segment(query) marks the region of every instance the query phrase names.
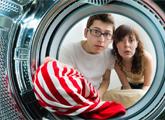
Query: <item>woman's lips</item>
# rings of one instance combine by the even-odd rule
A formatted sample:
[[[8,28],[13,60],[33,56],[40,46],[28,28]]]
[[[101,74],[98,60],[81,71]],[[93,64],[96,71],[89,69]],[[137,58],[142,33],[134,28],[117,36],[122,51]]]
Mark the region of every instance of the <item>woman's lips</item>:
[[[127,55],[131,54],[131,51],[125,51],[123,52]]]

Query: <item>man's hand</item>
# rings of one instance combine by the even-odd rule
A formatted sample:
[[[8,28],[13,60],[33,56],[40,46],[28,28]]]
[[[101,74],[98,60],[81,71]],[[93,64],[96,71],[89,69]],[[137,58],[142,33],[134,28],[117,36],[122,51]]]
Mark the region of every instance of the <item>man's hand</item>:
[[[54,60],[52,59],[54,58],[52,58],[48,56],[49,57],[44,58],[43,64],[44,63]]]

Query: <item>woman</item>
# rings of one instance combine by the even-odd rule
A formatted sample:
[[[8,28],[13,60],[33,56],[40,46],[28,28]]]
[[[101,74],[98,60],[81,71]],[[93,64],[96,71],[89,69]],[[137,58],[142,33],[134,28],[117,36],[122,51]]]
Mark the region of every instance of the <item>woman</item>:
[[[115,69],[117,73],[122,84],[122,89],[145,89],[145,90],[149,88],[151,84],[152,80],[153,66],[153,60],[151,54],[144,49],[138,33],[134,28],[127,25],[120,25],[116,30],[113,37],[114,42],[113,43],[113,54],[114,54],[116,58],[116,62]]]

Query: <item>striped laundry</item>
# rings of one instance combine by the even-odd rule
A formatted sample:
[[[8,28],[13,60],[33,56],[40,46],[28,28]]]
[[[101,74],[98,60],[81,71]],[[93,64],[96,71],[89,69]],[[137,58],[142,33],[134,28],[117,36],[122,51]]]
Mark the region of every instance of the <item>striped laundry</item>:
[[[79,72],[73,68],[67,65],[63,64],[57,60],[53,60],[45,63],[40,66],[36,71],[33,81],[34,91],[36,98],[41,106],[48,110],[49,111],[54,113],[58,115],[74,116],[78,115],[84,118],[93,119],[105,119],[125,114],[126,111],[123,105],[120,104],[113,101],[101,101],[98,95],[98,93],[92,85],[92,84],[87,81],[80,72]]]

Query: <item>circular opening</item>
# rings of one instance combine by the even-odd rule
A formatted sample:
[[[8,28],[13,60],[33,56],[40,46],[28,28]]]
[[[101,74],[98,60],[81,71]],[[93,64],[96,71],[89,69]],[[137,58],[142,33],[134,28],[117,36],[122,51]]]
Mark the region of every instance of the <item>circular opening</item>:
[[[156,96],[161,92],[160,88],[163,89],[163,84],[162,84],[164,80],[164,68],[160,67],[163,65],[164,67],[164,30],[161,23],[159,21],[151,11],[143,5],[133,1],[128,3],[124,2],[115,2],[104,7],[102,7],[86,4],[88,5],[81,6],[78,8],[73,5],[73,6],[67,8],[64,12],[59,15],[59,19],[54,19],[47,30],[47,34],[46,32],[44,39],[43,37],[43,43],[41,49],[40,60],[41,64],[43,59],[46,56],[51,56],[55,58],[58,58],[60,48],[65,42],[65,38],[68,38],[70,30],[73,26],[81,20],[93,14],[106,13],[112,13],[118,16],[122,17],[122,19],[120,20],[126,19],[130,19],[126,22],[130,21],[135,23],[143,33],[141,34],[147,34],[142,37],[147,37],[145,41],[144,42],[146,49],[147,49],[152,53],[155,63],[155,76],[153,75],[154,78],[153,83],[146,95],[139,101],[133,106],[128,109],[126,115],[122,117],[127,119],[132,118],[145,118],[146,112],[150,112],[155,109],[154,106],[149,106],[153,103],[159,105],[158,101],[162,99],[163,97],[162,95],[160,98]],[[146,118],[149,117],[154,117],[150,114],[147,114]],[[118,22],[123,24],[123,21]],[[66,40],[68,43],[69,41],[70,40]],[[77,9],[72,9],[75,7]],[[75,38],[78,39],[80,38]]]
[[[43,118],[46,116],[53,119],[64,119],[60,117],[59,118],[55,115],[49,114],[49,112],[44,110],[42,111],[40,106],[35,105],[36,103],[32,96],[32,86],[31,82],[33,73],[33,62],[36,68],[42,63],[43,59],[47,56],[51,56],[58,59],[59,51],[60,53],[61,46],[65,44],[65,41],[69,42],[67,39],[74,27],[91,15],[95,14],[106,13],[111,13],[118,18],[122,18],[115,21],[119,23],[123,23],[124,18],[129,23],[136,24],[141,31],[147,41],[143,41],[147,50],[152,53],[155,62],[155,74],[153,74],[154,79],[152,85],[146,94],[135,104],[127,109],[127,113],[123,116],[114,119],[154,119],[163,111],[165,102],[164,101],[164,93],[165,89],[164,78],[165,71],[163,66],[165,66],[165,51],[164,53],[165,44],[164,46],[165,36],[164,24],[162,21],[160,16],[154,12],[153,8],[150,8],[150,5],[144,2],[134,1],[119,1],[121,0],[111,2],[107,5],[101,6],[97,4],[89,4],[81,1],[75,2],[71,1],[67,2],[60,2],[54,5],[46,11],[42,9],[43,7],[41,2],[39,10],[44,11],[43,13],[38,11],[37,10],[36,15],[30,15],[38,19],[33,18],[36,24],[34,28],[25,22],[24,21],[18,30],[21,33],[17,33],[18,37],[10,43],[8,50],[9,57],[8,67],[10,70],[8,73],[11,78],[14,82],[13,86],[15,93],[15,97],[21,97],[17,101],[18,104],[22,104],[22,111],[24,115],[31,116],[26,118],[34,118],[39,116]],[[24,58],[18,59],[16,57],[23,55]],[[70,119],[78,119],[77,116],[74,116]],[[75,39],[81,39],[80,37]],[[31,104],[34,107],[30,107]],[[42,3],[46,4],[45,2]],[[37,108],[37,110],[34,109]]]

